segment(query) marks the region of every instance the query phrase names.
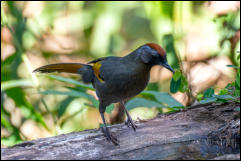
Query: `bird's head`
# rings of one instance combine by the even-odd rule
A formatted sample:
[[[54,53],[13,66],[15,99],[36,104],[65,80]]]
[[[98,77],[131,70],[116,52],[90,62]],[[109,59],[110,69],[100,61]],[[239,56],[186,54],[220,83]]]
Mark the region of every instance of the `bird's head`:
[[[166,68],[172,72],[174,73],[174,71],[170,66],[167,61],[166,54],[165,50],[160,46],[158,44],[152,43],[148,43],[142,46],[138,49],[140,53],[140,57],[143,63],[148,64],[152,66],[156,65],[160,65]]]

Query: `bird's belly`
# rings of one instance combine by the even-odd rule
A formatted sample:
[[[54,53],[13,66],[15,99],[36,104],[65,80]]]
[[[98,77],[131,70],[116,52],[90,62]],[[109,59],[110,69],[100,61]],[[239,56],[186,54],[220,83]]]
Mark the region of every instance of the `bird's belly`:
[[[147,86],[149,79],[149,75],[140,75],[138,76],[134,76],[130,77],[129,75],[129,79],[124,78],[126,77],[118,78],[114,79],[107,82],[101,83],[103,84],[98,84],[97,88],[96,88],[100,99],[108,101],[108,103],[114,103],[122,101],[135,96],[141,92]]]

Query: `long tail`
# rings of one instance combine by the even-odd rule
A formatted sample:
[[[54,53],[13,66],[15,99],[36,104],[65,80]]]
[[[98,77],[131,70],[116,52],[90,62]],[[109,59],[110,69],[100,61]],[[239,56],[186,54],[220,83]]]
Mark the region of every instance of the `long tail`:
[[[32,72],[48,73],[55,72],[64,72],[68,73],[81,74],[84,82],[87,83],[91,83],[93,81],[94,77],[94,73],[91,65],[82,64],[78,63],[60,63],[56,64],[51,64],[39,67]]]

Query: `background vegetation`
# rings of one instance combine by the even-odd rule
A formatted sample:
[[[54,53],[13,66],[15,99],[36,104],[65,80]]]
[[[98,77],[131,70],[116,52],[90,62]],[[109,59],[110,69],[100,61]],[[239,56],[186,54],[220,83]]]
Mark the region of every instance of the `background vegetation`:
[[[135,119],[145,119],[155,117],[158,113],[175,111],[198,102],[204,103],[214,101],[224,101],[231,100],[240,101],[240,60],[239,56],[240,46],[240,1],[222,2],[208,2],[204,1],[194,2],[169,1],[165,2],[66,2],[25,2],[1,1],[1,146],[7,146],[15,144],[24,140],[28,140],[70,132],[99,127],[101,120],[98,111],[98,103],[93,87],[81,83],[79,76],[68,74],[54,74],[48,75],[31,73],[36,68],[50,63],[65,62],[78,62],[85,63],[95,58],[112,55],[119,56],[124,56],[138,47],[148,42],[154,42],[162,45],[166,49],[168,62],[177,71],[174,76],[164,68],[156,67],[152,69],[150,83],[145,91],[127,103],[127,108]],[[107,118],[109,117],[114,106],[112,104],[107,111]]]

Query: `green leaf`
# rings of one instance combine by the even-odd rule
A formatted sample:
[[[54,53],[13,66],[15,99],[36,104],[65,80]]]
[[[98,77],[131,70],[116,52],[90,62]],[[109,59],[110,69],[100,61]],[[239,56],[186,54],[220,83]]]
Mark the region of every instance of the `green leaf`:
[[[74,97],[67,97],[67,98],[63,100],[60,104],[58,111],[58,118],[59,118],[63,115],[66,110],[68,106],[74,99]]]
[[[127,110],[130,110],[137,107],[164,107],[163,105],[157,102],[152,101],[142,98],[134,98],[132,99],[126,103],[126,106]]]
[[[34,112],[33,116],[32,116],[34,120],[35,120],[39,123],[49,131],[50,131],[50,130],[45,122],[44,118],[40,113]]]
[[[14,55],[9,56],[3,61],[1,61],[1,66],[3,66],[11,64],[13,62],[17,55],[17,53],[12,54]]]
[[[87,94],[82,92],[72,91],[61,91],[51,90],[48,90],[44,91],[40,91],[41,94],[48,95],[52,94],[53,95],[65,95],[75,97],[83,97],[89,99],[91,96]]]
[[[106,107],[106,112],[110,114],[114,108],[114,104],[112,104]]]
[[[228,83],[226,87],[224,88],[229,89],[235,86],[235,82],[231,82],[233,83]]]
[[[70,90],[73,90],[78,92],[82,92],[86,93],[86,89],[85,88],[77,87],[78,86],[74,87],[70,87],[66,86],[64,87]]]
[[[13,130],[12,124],[11,124],[9,119],[10,115],[6,112],[5,111],[5,110],[1,104],[1,126],[5,127],[8,131],[9,132],[11,133]]]
[[[48,129],[43,117],[43,116],[36,112],[34,108],[27,100],[25,96],[25,94],[22,89],[18,87],[13,87],[15,88],[11,88],[5,91],[7,95],[13,99],[16,104],[17,107],[21,108],[21,110],[23,109],[29,113],[30,115],[24,117],[30,118],[29,117],[39,123],[47,129]]]
[[[235,80],[236,85],[238,88],[239,90],[240,88],[240,68],[237,72],[236,77],[236,82]]]
[[[180,70],[176,70],[173,76],[174,81],[177,81],[181,78],[182,74]]]
[[[169,107],[173,108],[174,107],[183,107],[183,105],[172,97],[172,96],[165,92],[148,91],[144,91],[140,94],[144,94],[148,95],[146,94],[152,95],[156,98],[155,99],[157,102]]]
[[[228,90],[229,89],[225,88],[220,90],[218,95],[221,95],[228,94]]]
[[[214,89],[212,88],[208,88],[206,91],[205,89],[204,96],[206,98],[212,97],[212,96],[214,93]]]
[[[1,7],[1,24],[3,28],[6,24],[7,26],[8,20],[7,22],[7,17],[4,11],[3,7]],[[2,5],[3,2],[1,2],[1,6],[3,6],[3,3]],[[4,3],[5,3],[6,2],[4,2]]]
[[[146,90],[142,92],[138,95],[142,98],[143,98],[154,101],[157,101],[156,97],[154,97],[156,96],[151,93],[147,92],[147,90]]]
[[[98,108],[99,103],[98,102],[94,97],[90,95],[83,92],[74,90],[67,91],[63,91],[49,90],[45,90],[47,91],[42,91],[39,93],[47,95],[51,94],[56,95],[66,95],[72,97],[80,97],[85,98],[92,102],[94,107]]]
[[[214,95],[212,96],[218,99],[227,100],[233,99],[235,98],[230,95],[225,95],[227,94],[223,95]]]
[[[1,91],[5,91],[5,90],[16,87],[32,87],[33,85],[32,81],[30,80],[10,80],[8,81],[2,82],[1,85]]]
[[[186,92],[188,89],[188,83],[186,77],[182,75],[181,78],[181,85],[179,87],[179,91],[182,92]]]
[[[182,73],[180,70],[176,70],[173,77],[171,81],[170,89],[171,93],[176,93],[177,91],[184,92],[188,91],[188,82],[186,78]]]
[[[47,75],[49,78],[57,80],[68,83],[73,84],[79,87],[92,90],[96,90],[90,85],[88,85],[81,83],[80,82],[69,78],[65,78],[60,76],[51,75]]]
[[[92,95],[86,94],[90,97],[86,99],[89,99],[92,103],[93,105],[91,106],[95,106],[93,107],[97,108],[99,107],[99,101],[95,99]],[[83,88],[77,87],[73,88],[71,87],[67,87],[66,88],[71,90],[69,91],[74,91],[83,93],[87,93],[86,92]]]
[[[240,97],[240,90],[238,89],[237,88],[234,92],[234,96],[239,97]]]
[[[16,144],[18,144],[22,142],[24,142],[17,137],[19,136],[14,135],[10,135],[10,136],[5,138],[1,138],[1,145],[8,146],[6,147],[12,146]]]
[[[172,93],[176,93],[178,90],[181,84],[181,78],[180,78],[176,81],[172,78],[170,86],[170,92]]]
[[[204,95],[201,93],[200,92],[197,96],[197,100],[200,101],[203,99]]]
[[[200,104],[204,104],[212,102],[214,102],[218,99],[214,97],[210,97],[212,98],[205,98],[205,99],[200,101]]]
[[[237,111],[240,111],[240,107],[237,107],[233,110]]]
[[[225,66],[233,68],[238,69],[240,67],[233,65],[227,65]]]

